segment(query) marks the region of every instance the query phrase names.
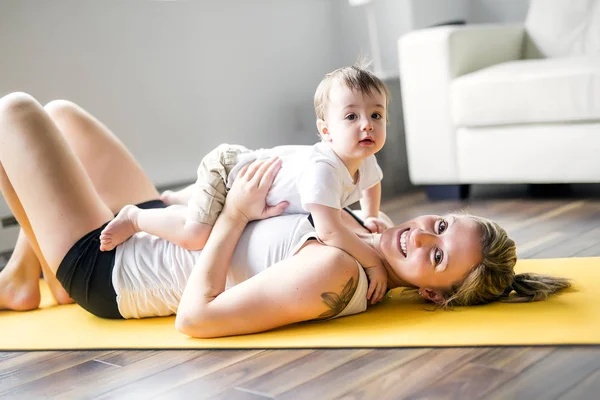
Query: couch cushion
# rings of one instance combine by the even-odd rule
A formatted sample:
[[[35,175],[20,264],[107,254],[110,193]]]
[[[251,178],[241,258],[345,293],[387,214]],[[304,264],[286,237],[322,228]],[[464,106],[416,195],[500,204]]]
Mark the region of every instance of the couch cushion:
[[[600,54],[600,0],[531,0],[525,25],[527,34],[529,38],[525,52],[526,58],[532,58],[532,54],[537,53],[543,57],[561,57],[575,55],[583,55]]]
[[[530,123],[550,123],[576,121],[600,121],[600,56],[578,57],[515,61],[496,65],[454,79],[451,85],[451,99],[453,120],[456,126],[483,126]]]

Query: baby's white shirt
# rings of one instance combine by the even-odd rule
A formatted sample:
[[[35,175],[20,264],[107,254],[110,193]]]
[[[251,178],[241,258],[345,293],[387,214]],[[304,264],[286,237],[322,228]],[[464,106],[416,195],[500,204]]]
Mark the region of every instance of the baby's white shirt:
[[[248,163],[277,156],[282,160],[282,166],[267,196],[267,204],[274,205],[282,201],[287,201],[291,204],[284,211],[289,214],[308,213],[306,205],[311,203],[323,205],[338,209],[351,205],[361,199],[363,190],[367,189],[381,181],[383,175],[374,155],[364,160],[359,169],[357,182],[354,183],[351,175],[341,160],[327,143],[319,142],[312,146],[281,146],[265,149],[261,149],[238,155],[237,163],[228,176],[227,186],[230,188],[241,168]]]

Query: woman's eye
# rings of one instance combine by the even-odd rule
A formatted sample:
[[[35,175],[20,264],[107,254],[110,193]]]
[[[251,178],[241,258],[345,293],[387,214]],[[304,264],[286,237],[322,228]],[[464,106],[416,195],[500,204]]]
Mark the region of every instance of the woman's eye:
[[[438,234],[440,234],[444,232],[447,228],[447,222],[444,220],[442,218],[439,222],[438,227]]]
[[[356,119],[356,115],[354,114],[350,114],[346,116],[346,120],[347,119],[351,121],[355,120]]]
[[[442,262],[443,258],[443,254],[441,250],[436,248],[434,258],[435,264],[436,266],[440,264]]]
[[[378,120],[382,118],[382,115],[379,113],[373,113],[372,116],[373,119]]]

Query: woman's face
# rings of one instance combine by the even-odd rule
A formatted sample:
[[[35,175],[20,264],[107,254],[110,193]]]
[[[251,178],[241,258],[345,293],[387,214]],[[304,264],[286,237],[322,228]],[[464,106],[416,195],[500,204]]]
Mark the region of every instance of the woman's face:
[[[467,216],[446,216],[428,215],[416,218],[401,225],[390,228],[381,235],[379,246],[379,250],[389,265],[388,273],[391,279],[401,284],[420,288],[423,296],[432,300],[432,293],[438,295],[463,279],[473,266],[482,261],[481,232],[477,224]]]

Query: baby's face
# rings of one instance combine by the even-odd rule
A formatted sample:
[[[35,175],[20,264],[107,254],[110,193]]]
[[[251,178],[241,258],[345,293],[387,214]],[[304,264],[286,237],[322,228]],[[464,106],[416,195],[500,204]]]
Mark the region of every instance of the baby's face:
[[[344,83],[336,82],[331,88],[329,94],[329,101],[326,107],[325,116],[326,133],[324,138],[332,147],[338,156],[344,161],[349,160],[355,161],[364,159],[378,152],[384,145],[386,138],[386,101],[385,94],[381,94],[373,87],[371,94],[354,91],[347,87]]]

